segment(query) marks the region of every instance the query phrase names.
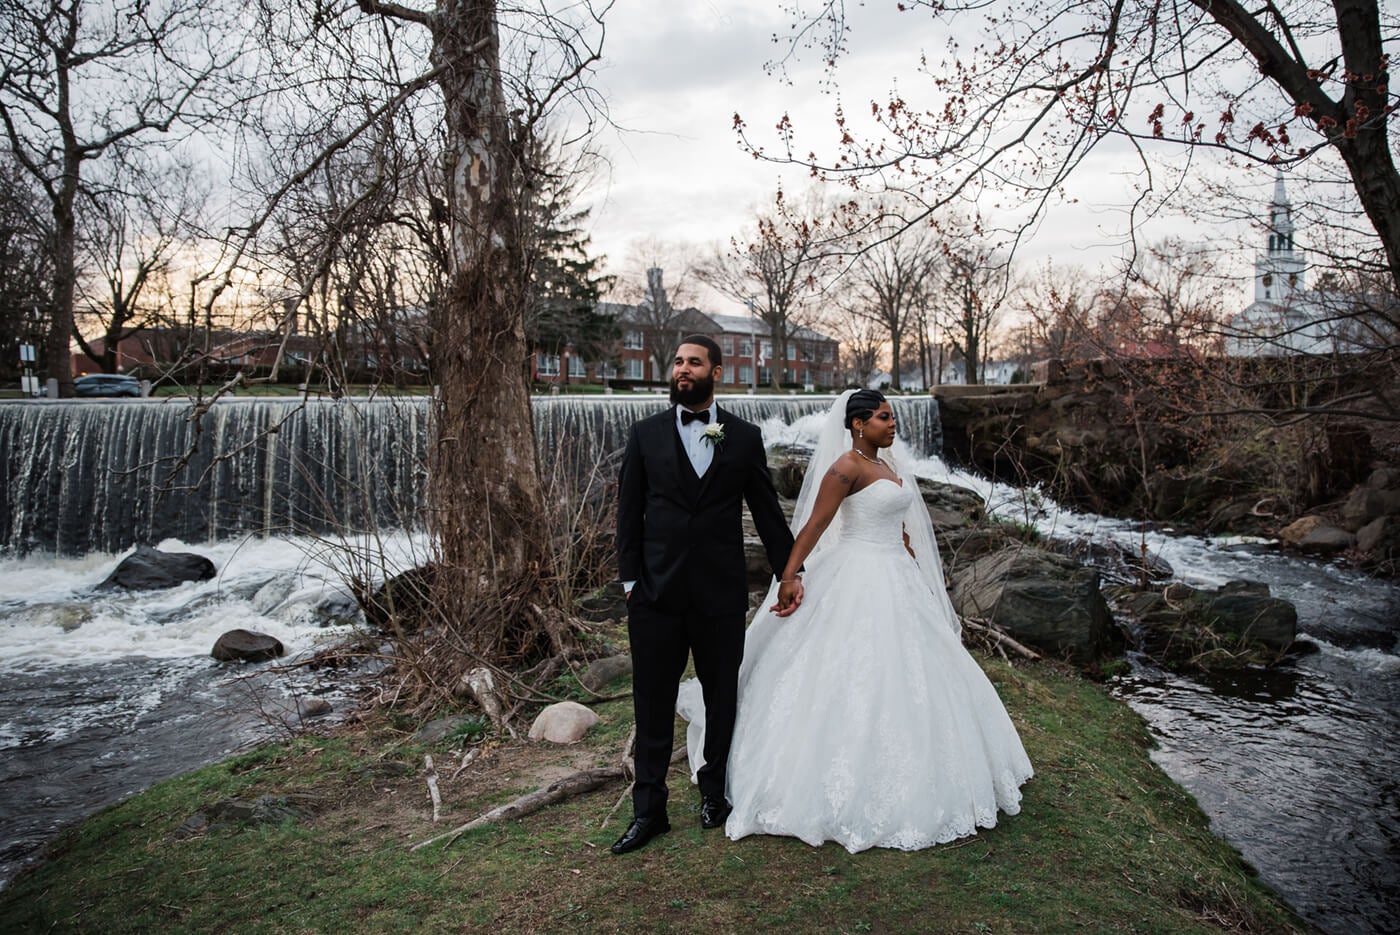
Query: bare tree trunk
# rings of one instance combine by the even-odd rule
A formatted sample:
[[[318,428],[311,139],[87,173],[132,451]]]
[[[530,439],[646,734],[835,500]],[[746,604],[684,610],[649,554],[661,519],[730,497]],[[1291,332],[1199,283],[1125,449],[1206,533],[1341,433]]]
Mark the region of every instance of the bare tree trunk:
[[[65,152],[63,173],[51,205],[55,224],[52,315],[45,341],[45,365],[47,376],[58,381],[58,395],[65,398],[74,396],[70,347],[74,328],[74,298],[76,282],[76,225],[74,209],[79,179],[78,160],[72,153]],[[63,137],[65,148],[76,152],[78,144],[66,122]],[[62,86],[65,99],[67,89],[65,80]]]
[[[979,323],[974,313],[972,296],[966,298],[965,318],[964,323],[965,343],[966,385],[978,385],[981,381],[981,375],[979,371],[981,348]]]
[[[900,360],[902,351],[902,335],[900,330],[896,329],[891,332],[892,361],[891,374],[891,388],[896,391],[900,390],[902,385]]]
[[[448,283],[435,314],[436,433],[431,454],[431,519],[440,547],[443,566],[434,583],[436,604],[469,647],[494,660],[530,655],[544,648],[533,645],[544,633],[521,620],[545,577],[548,561],[530,404],[524,318],[513,247],[517,239],[510,196],[511,136],[500,80],[496,6],[493,0],[443,0],[434,21],[436,64],[444,65],[440,81],[446,103],[448,202],[451,214]]]

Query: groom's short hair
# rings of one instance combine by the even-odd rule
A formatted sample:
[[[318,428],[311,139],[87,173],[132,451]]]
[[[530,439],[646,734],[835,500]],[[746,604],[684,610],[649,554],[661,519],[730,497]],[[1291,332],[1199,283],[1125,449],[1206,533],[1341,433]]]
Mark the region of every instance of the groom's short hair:
[[[680,344],[693,344],[705,347],[709,355],[712,366],[722,366],[722,353],[718,343],[706,335],[695,334],[686,337],[681,340]]]

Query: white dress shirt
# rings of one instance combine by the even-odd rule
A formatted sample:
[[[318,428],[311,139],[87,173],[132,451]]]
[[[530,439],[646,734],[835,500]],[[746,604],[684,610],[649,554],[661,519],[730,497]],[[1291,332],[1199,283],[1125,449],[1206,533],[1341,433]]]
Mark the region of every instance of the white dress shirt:
[[[712,402],[709,408],[698,412],[709,411],[710,422],[706,423],[696,419],[686,424],[682,424],[681,413],[686,410],[680,405],[675,406],[675,421],[684,447],[697,476],[703,477],[713,461],[715,451],[713,443],[703,437],[708,426],[717,422],[717,409]]]

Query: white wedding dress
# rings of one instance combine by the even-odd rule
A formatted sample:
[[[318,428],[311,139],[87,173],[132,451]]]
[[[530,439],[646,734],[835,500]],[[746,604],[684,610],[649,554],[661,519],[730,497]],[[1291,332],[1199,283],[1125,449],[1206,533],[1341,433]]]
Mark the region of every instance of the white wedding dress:
[[[1019,812],[1020,786],[1034,773],[1015,729],[990,681],[962,645],[947,593],[936,593],[904,547],[900,524],[918,490],[879,479],[846,498],[838,509],[837,539],[806,562],[803,605],[786,619],[761,610],[748,631],[740,678],[738,714],[728,767],[728,796],[734,807],[725,829],[732,840],[754,833],[794,836],[812,845],[834,840],[853,853],[875,846],[914,851],[995,826],[999,809],[1009,815]],[[677,709],[687,719],[692,776],[702,763],[704,709],[698,682],[692,679],[682,685]]]

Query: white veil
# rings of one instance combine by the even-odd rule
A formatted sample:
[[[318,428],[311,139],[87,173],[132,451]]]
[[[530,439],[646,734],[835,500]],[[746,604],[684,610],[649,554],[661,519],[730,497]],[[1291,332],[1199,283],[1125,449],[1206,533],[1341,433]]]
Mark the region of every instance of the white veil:
[[[962,632],[959,619],[947,595],[941,562],[930,517],[922,497],[918,495],[918,482],[911,469],[913,457],[902,440],[896,439],[894,445],[882,456],[891,466],[905,487],[916,492],[904,517],[904,525],[919,568],[938,602],[943,605],[954,633]],[[836,399],[823,421],[816,446],[808,463],[802,486],[795,505],[791,527],[795,535],[804,526],[812,512],[821,481],[834,461],[852,446],[850,432],[845,426],[846,404],[855,390],[847,390]],[[839,509],[808,557],[809,562],[839,541],[842,513]]]

